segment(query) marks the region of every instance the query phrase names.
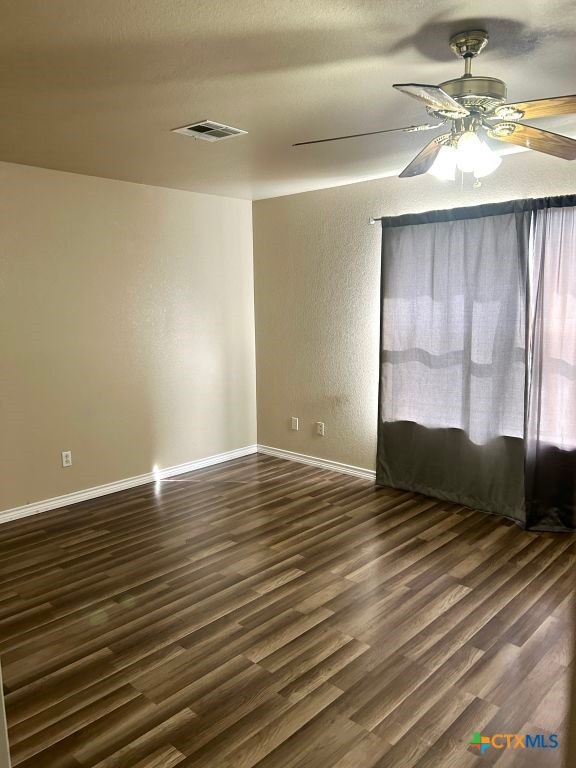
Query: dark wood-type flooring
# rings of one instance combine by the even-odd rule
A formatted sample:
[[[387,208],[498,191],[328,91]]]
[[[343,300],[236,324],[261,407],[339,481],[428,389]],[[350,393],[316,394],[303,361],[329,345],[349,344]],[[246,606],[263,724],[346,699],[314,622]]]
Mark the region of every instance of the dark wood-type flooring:
[[[564,741],[573,624],[572,609],[575,539],[571,536],[528,533],[497,518],[405,491],[375,488],[371,482],[259,455],[0,526],[0,646],[14,766],[25,768],[188,768],[206,766],[213,768],[466,768],[470,766],[561,766],[561,750],[489,750],[481,757],[467,745],[474,733],[558,733]]]

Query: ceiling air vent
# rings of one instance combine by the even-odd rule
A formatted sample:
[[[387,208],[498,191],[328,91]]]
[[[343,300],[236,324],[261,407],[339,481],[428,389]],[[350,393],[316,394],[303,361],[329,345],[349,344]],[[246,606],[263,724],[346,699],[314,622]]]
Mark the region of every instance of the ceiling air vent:
[[[204,120],[189,125],[174,129],[173,132],[190,136],[194,138],[213,142],[248,133],[246,131],[212,121]]]

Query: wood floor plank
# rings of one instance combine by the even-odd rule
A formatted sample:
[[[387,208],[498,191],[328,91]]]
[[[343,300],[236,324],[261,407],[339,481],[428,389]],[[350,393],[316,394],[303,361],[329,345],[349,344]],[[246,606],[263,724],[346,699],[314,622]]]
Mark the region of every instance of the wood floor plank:
[[[481,757],[467,746],[473,731],[555,733],[563,740],[568,720],[570,667],[573,657],[576,547],[570,535],[528,533],[505,521],[458,505],[391,488],[375,488],[372,482],[266,456],[254,455],[146,486],[0,525],[0,643],[13,762],[19,768],[435,768],[478,768],[483,765],[540,767],[560,766],[561,750],[548,750],[545,756],[494,750]]]

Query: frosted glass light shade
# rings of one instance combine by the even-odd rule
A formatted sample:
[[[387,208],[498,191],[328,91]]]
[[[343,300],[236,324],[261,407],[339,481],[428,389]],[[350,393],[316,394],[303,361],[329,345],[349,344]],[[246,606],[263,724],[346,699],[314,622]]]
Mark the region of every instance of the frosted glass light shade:
[[[469,132],[465,132],[459,138],[456,146],[457,158],[457,167],[463,172],[468,173],[473,172],[476,161],[481,145],[480,140],[475,133]]]
[[[484,142],[480,142],[480,147],[474,167],[474,175],[477,179],[488,175],[497,169],[501,163],[501,157],[492,151]]]
[[[501,158],[493,152],[490,149],[484,142],[480,140],[476,134],[472,132],[465,132],[458,140],[456,147],[456,162],[459,169],[465,173],[473,173],[476,178],[481,178],[493,172],[500,164]]]
[[[457,153],[454,147],[444,145],[446,146],[442,146],[433,164],[428,172],[440,180],[455,180],[456,164],[456,157]]]

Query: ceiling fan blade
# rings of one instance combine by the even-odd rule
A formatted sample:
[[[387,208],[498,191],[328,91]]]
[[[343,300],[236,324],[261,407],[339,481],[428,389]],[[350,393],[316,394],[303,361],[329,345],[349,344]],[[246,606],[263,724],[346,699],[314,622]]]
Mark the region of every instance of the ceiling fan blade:
[[[328,142],[337,141],[345,139],[361,137],[385,133],[400,132],[412,132],[429,130],[441,127],[446,121],[435,124],[425,124],[400,128],[386,129],[364,133],[355,134],[323,139],[300,142],[293,144],[292,146],[298,146]]]
[[[451,133],[446,133],[432,139],[409,164],[403,170],[399,175],[400,178],[416,176],[426,173],[430,168],[434,162],[439,152],[442,147],[450,137]]]
[[[409,84],[393,84],[394,88],[422,102],[428,107],[435,111],[449,112],[451,116],[458,117],[463,117],[468,115],[469,111],[441,89],[439,86],[432,85],[408,83]]]
[[[511,143],[568,160],[576,160],[576,140],[559,134],[519,123],[506,122],[488,126],[488,135],[498,140]]]
[[[494,116],[503,119],[528,119],[576,113],[576,95],[563,96],[502,105],[495,110]]]

